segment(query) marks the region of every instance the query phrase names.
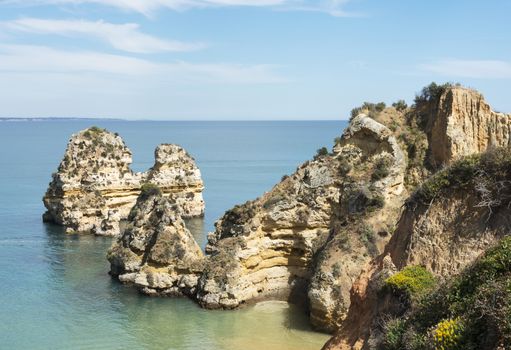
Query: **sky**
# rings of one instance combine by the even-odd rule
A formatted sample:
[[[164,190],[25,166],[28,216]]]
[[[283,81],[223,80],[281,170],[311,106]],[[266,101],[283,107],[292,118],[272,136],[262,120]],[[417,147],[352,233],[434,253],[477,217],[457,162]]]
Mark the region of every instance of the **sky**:
[[[412,103],[414,95],[430,82],[458,82],[481,91],[496,111],[511,112],[511,20],[511,1],[498,0],[224,0],[0,0],[0,117],[77,117],[167,120],[336,120],[349,118],[350,110],[365,101],[392,103],[400,98]]]

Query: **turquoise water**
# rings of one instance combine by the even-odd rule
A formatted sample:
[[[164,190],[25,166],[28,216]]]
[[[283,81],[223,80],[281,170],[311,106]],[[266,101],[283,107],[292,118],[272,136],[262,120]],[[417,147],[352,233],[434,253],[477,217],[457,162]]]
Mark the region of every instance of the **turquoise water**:
[[[74,121],[0,122],[0,349],[7,349],[234,349],[318,349],[328,339],[326,335],[311,331],[304,310],[279,302],[266,302],[235,311],[205,311],[187,299],[151,298],[140,295],[130,287],[118,284],[109,277],[105,254],[112,241],[108,238],[64,235],[59,227],[41,223],[41,215],[44,210],[41,200],[52,173],[56,170],[71,134],[90,126],[92,122]],[[206,214],[204,218],[191,220],[188,227],[203,246],[207,232],[212,230],[214,221],[233,205],[256,197],[268,190],[285,174],[291,173],[302,162],[312,157],[316,149],[322,146],[331,146],[332,140],[342,132],[346,122],[167,122],[96,121],[96,125],[121,134],[134,155],[133,170],[143,171],[153,165],[153,152],[156,145],[165,142],[180,143],[195,157],[202,172],[205,185]]]

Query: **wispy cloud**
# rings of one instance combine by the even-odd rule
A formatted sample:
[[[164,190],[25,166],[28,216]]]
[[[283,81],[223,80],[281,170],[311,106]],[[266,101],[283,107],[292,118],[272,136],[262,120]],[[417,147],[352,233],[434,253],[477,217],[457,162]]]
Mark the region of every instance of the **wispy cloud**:
[[[419,69],[429,72],[449,77],[471,78],[486,79],[511,79],[511,62],[499,60],[474,60],[452,59],[446,59],[428,63],[420,64]]]
[[[281,6],[281,9],[291,11],[295,11],[318,12],[325,13],[335,17],[362,17],[364,14],[348,11],[345,10],[345,6],[352,0],[321,0],[317,1],[288,1],[285,6]]]
[[[149,53],[171,51],[191,51],[198,50],[206,46],[200,43],[185,43],[180,41],[168,40],[164,40],[141,32],[138,23],[115,24],[102,21],[68,20],[59,20],[28,18],[24,18],[15,20],[0,22],[0,31],[19,32],[23,32],[35,34],[51,34],[65,36],[90,36],[106,42],[116,49],[134,53]]]
[[[326,13],[336,17],[359,16],[357,14],[345,11],[344,7],[351,0],[0,0],[0,5],[5,4],[29,6],[38,5],[73,5],[92,4],[108,6],[118,8],[122,10],[136,12],[140,13],[146,16],[152,16],[157,10],[164,9],[168,9],[176,11],[183,11],[195,8],[224,7],[267,7],[280,10],[311,11]]]
[[[39,73],[49,73],[75,75],[91,73],[109,75],[112,79],[116,79],[116,74],[121,79],[133,77],[139,77],[141,83],[150,83],[155,80],[170,82],[174,84],[185,83],[244,84],[269,84],[286,82],[286,80],[275,72],[276,66],[263,64],[253,65],[246,65],[226,63],[191,63],[180,61],[164,63],[157,63],[147,60],[128,56],[107,54],[90,51],[65,51],[42,46],[24,45],[0,45],[0,76],[4,73],[30,73],[35,76]]]

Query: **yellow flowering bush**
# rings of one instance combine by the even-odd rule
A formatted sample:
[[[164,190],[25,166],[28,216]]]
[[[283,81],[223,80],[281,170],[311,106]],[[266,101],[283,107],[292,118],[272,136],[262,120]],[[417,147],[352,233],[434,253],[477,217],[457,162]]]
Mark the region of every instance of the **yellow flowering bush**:
[[[460,339],[463,328],[462,321],[458,318],[453,319],[449,319],[439,322],[433,331],[433,338],[436,350],[448,350],[455,349]]]
[[[385,280],[385,284],[394,292],[405,292],[411,297],[421,295],[434,287],[435,280],[432,274],[425,268],[421,266],[406,266],[404,269]]]

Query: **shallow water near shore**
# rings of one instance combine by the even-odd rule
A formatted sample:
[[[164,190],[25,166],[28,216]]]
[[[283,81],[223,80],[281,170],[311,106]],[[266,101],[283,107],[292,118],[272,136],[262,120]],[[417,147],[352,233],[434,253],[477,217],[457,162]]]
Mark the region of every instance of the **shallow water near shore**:
[[[202,172],[205,185],[206,214],[204,218],[191,220],[187,223],[195,238],[204,246],[207,232],[213,230],[214,221],[234,205],[259,196],[278,182],[283,175],[292,173],[299,164],[313,156],[317,148],[324,146],[331,147],[334,137],[341,135],[345,122],[174,122],[80,121],[32,121],[28,122],[0,122],[0,349],[124,349],[128,348],[165,349],[319,349],[329,336],[311,330],[306,313],[303,309],[286,303],[268,301],[233,311],[205,311],[186,298],[151,298],[138,294],[133,288],[119,284],[110,278],[105,254],[111,243],[111,238],[64,234],[60,227],[41,223],[41,215],[44,210],[41,199],[52,174],[56,170],[71,134],[94,124],[120,134],[133,153],[133,170],[142,171],[152,166],[154,148],[160,143],[178,143],[187,149],[195,158]]]

